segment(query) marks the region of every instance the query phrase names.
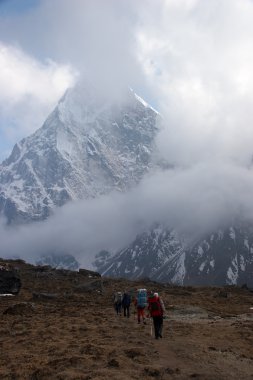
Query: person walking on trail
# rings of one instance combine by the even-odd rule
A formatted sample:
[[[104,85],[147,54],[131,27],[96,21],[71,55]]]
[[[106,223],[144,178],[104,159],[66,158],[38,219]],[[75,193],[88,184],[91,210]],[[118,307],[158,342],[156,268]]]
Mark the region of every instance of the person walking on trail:
[[[122,301],[122,305],[124,313],[124,317],[128,317],[129,319],[130,313],[131,297],[129,293],[125,291],[123,295]]]
[[[120,292],[116,292],[115,294],[114,292],[113,301],[115,310],[117,315],[121,315],[122,303],[122,293]]]
[[[145,311],[145,309],[147,305],[147,290],[145,289],[139,289],[137,292],[137,296],[135,300],[135,304],[137,308],[137,312],[138,324],[140,324],[142,319],[144,324],[146,324]]]
[[[164,303],[163,302],[158,293],[155,293],[149,297],[148,302],[148,308],[150,315],[153,319],[153,322],[155,334],[155,339],[157,339],[162,338],[163,322],[163,318],[165,311]]]

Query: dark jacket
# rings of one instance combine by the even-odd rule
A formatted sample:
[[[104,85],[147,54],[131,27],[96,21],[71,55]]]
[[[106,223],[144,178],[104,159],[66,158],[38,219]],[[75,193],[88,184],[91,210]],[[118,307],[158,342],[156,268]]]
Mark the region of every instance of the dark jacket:
[[[123,307],[129,307],[131,303],[131,297],[128,293],[124,293],[123,295],[122,304]]]

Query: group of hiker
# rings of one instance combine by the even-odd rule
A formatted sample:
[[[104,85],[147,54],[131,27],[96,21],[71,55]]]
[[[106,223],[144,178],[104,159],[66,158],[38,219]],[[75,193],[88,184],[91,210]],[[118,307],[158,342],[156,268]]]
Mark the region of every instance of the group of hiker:
[[[153,321],[155,336],[156,339],[162,338],[163,321],[165,312],[165,309],[163,301],[157,292],[149,292],[145,289],[139,289],[134,293],[125,291],[122,295],[122,292],[118,292],[114,293],[113,300],[114,307],[117,315],[122,315],[122,311],[123,309],[124,316],[129,318],[130,314],[130,307],[132,303],[136,309],[137,313],[137,320],[139,325],[141,323],[146,324],[146,318],[152,317]]]

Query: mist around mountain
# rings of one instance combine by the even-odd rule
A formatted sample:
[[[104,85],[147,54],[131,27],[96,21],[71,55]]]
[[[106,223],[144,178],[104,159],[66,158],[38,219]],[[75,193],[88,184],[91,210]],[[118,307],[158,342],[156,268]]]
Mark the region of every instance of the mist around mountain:
[[[252,227],[230,227],[224,230],[220,229],[218,231],[208,235],[192,244],[184,240],[184,237],[179,235],[174,231],[169,231],[161,226],[157,226],[137,236],[135,240],[126,248],[113,255],[108,252],[102,251],[97,254],[94,263],[95,268],[100,271],[103,275],[117,277],[136,279],[141,278],[149,278],[155,281],[168,282],[179,285],[205,285],[214,286],[227,284],[230,285],[241,285],[246,284],[253,288],[252,270],[253,272],[253,238]]]
[[[0,206],[0,211],[6,218],[8,223],[26,222],[46,219],[52,212],[55,207],[59,207],[70,201],[81,199],[94,198],[112,191],[125,191],[136,185],[148,170],[151,165],[151,157],[154,146],[154,138],[157,133],[156,120],[158,113],[150,107],[130,89],[126,90],[120,98],[114,99],[99,93],[94,86],[87,82],[68,90],[57,106],[39,130],[15,145],[9,158],[4,161],[0,167],[0,181],[1,185]]]
[[[163,154],[164,142],[170,140],[168,135],[161,145],[161,140],[167,131],[165,118],[150,106],[131,89],[106,95],[105,92],[85,81],[68,90],[40,129],[14,146],[12,153],[0,166],[1,256],[21,257],[31,261],[57,266],[64,263],[66,257],[70,257],[71,268],[76,269],[78,264],[95,269],[106,275],[136,279],[144,276],[159,281],[180,284],[210,284],[215,285],[252,283],[251,277],[253,258],[252,211],[250,191],[253,179],[251,166],[246,167],[230,162],[221,161],[216,158],[196,164],[180,165]]]

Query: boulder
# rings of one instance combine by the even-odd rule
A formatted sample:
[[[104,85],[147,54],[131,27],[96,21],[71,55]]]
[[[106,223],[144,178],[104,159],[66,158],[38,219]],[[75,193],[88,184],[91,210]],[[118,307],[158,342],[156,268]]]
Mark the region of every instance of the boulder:
[[[21,288],[21,281],[17,271],[10,269],[3,268],[1,269],[0,267],[0,294],[4,294],[8,293],[13,294],[18,294]]]
[[[103,285],[101,280],[94,280],[83,284],[81,284],[75,287],[76,292],[82,293],[83,292],[90,292],[95,291],[101,293],[103,292]]]
[[[15,304],[6,309],[3,313],[3,314],[14,315],[25,315],[30,314],[34,312],[35,308],[33,304],[29,302],[24,302],[16,304]]]
[[[50,293],[43,293],[33,292],[32,297],[33,295],[33,300],[54,300],[60,297],[59,296],[58,294]]]
[[[217,297],[224,298],[228,298],[230,297],[230,293],[227,292],[223,290],[219,290],[215,293],[214,297],[216,298]]]
[[[85,269],[80,268],[79,270],[79,274],[81,274],[83,276],[90,278],[99,278],[102,276],[97,272]]]

